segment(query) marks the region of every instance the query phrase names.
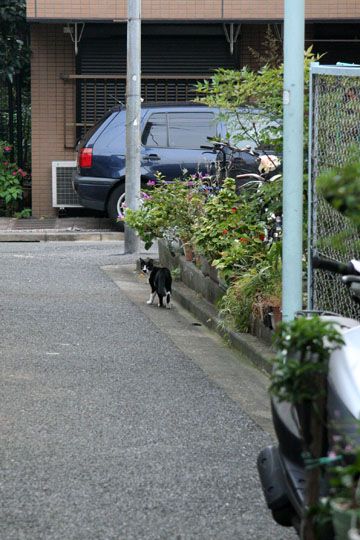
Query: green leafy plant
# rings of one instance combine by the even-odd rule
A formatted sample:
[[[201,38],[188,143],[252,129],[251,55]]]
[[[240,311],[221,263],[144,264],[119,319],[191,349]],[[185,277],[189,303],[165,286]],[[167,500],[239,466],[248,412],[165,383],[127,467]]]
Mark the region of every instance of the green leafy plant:
[[[319,460],[329,465],[330,489],[330,493],[327,499],[331,512],[333,527],[335,534],[335,538],[339,540],[351,538],[359,538],[360,534],[360,486],[359,482],[360,474],[360,447],[349,444],[342,437],[336,436],[334,438],[336,442],[326,458]],[[352,530],[352,535],[347,534]]]
[[[223,322],[229,327],[237,331],[248,332],[251,326],[251,318],[252,314],[262,318],[259,312],[264,304],[280,307],[281,299],[281,268],[279,251],[281,250],[281,243],[273,245],[269,251],[264,254],[264,258],[257,265],[251,265],[234,279],[224,295],[219,302],[219,314]]]
[[[136,230],[141,238],[145,243],[145,248],[149,249],[155,239],[172,236],[181,239],[184,244],[190,242],[194,231],[196,217],[201,211],[205,199],[206,193],[198,188],[198,183],[191,180],[182,180],[178,179],[171,182],[165,182],[160,178],[155,187],[144,192],[140,208],[137,210],[126,209],[125,214],[125,220],[128,225]]]
[[[216,106],[225,111],[223,115],[231,129],[231,137],[234,142],[252,138],[256,146],[273,147],[281,151],[282,147],[283,84],[283,64],[275,65],[267,63],[256,72],[246,67],[238,71],[221,68],[217,70],[211,80],[198,83],[196,88],[198,95],[197,101],[212,106]],[[312,53],[312,46],[304,52],[305,101],[304,128],[304,143],[307,144],[308,93],[310,66],[311,62],[318,61],[321,57]],[[248,114],[244,116],[244,107],[248,107]]]
[[[31,208],[24,208],[23,210],[14,213],[14,217],[20,219],[27,218],[31,217],[32,213],[32,212]]]
[[[263,229],[258,226],[246,225],[239,227],[238,232],[242,235],[233,240],[231,244],[226,249],[222,251],[219,258],[212,261],[212,265],[217,268],[224,280],[229,283],[235,279],[240,274],[247,271],[250,267],[255,266],[264,258],[265,254]],[[242,227],[247,232],[241,232]]]
[[[343,165],[331,168],[320,175],[317,179],[317,189],[331,206],[345,216],[351,219],[356,226],[360,227],[360,149],[356,146],[351,148],[349,157]]]
[[[0,78],[13,82],[14,76],[30,64],[29,26],[26,21],[26,4],[25,0],[20,0],[16,1],[10,0],[5,0],[1,3],[0,10]]]
[[[272,27],[268,25],[265,32],[264,36],[264,40],[261,44],[261,51],[257,50],[251,47],[248,48],[252,56],[257,62],[258,66],[262,66],[267,65],[271,67],[277,67],[282,64],[283,58],[283,45],[281,39],[273,32]]]
[[[286,401],[293,404],[300,404],[306,401],[312,401],[314,396],[323,395],[324,387],[320,385],[317,376],[327,374],[329,358],[333,350],[340,347],[344,343],[341,335],[332,323],[323,320],[316,315],[310,318],[300,317],[290,322],[282,323],[275,335],[274,341],[278,354],[274,361],[274,368],[271,378],[270,392],[281,401]]]
[[[247,210],[249,210],[246,200],[242,200],[235,191],[235,180],[228,178],[224,182],[222,189],[215,195],[208,198],[204,206],[203,211],[198,217],[198,221],[194,229],[193,238],[194,244],[197,252],[205,256],[211,263],[216,260],[219,267],[223,270],[227,267],[222,260],[219,260],[223,252],[227,252],[227,256],[233,258],[229,250],[233,249],[239,255],[245,256],[246,251],[244,245],[250,242],[251,239],[260,235],[263,231],[260,224],[253,224],[247,217]]]
[[[360,516],[360,487],[359,483],[360,473],[360,448],[351,448],[346,450],[342,450],[338,457],[337,464],[331,468],[331,474],[332,498],[340,498],[346,506],[348,508],[359,510],[359,518]]]
[[[327,415],[327,394],[326,396],[328,367],[331,353],[344,344],[343,338],[332,322],[324,320],[317,316],[301,317],[292,321],[280,324],[274,340],[278,353],[274,361],[274,368],[271,378],[270,393],[280,401],[285,401],[293,405],[294,421],[298,424],[302,439],[304,454],[308,463],[317,464],[323,455]],[[306,469],[305,496],[306,510],[302,521],[301,532],[301,538],[312,540],[316,538],[316,521],[313,509],[319,505],[321,472],[318,466],[308,465]]]
[[[17,166],[16,164],[9,161],[12,148],[6,143],[0,140],[0,199],[3,203],[5,215],[12,215],[15,211],[17,202],[21,199],[23,194],[22,183],[23,179],[27,177],[27,173]]]

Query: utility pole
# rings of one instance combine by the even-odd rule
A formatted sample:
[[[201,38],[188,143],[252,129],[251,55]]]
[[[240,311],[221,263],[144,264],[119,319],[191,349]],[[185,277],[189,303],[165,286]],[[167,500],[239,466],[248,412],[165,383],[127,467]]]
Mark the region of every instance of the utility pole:
[[[126,96],[126,169],[125,192],[125,199],[127,207],[136,210],[139,204],[141,180],[140,169],[140,134],[141,112],[141,0],[128,0],[127,41],[127,73]],[[125,223],[125,253],[135,253],[139,252],[139,239],[134,230],[129,227]]]
[[[303,183],[304,161],[303,135],[304,113],[304,25],[305,13],[304,0],[284,0],[285,13],[284,20],[284,81],[283,104],[284,115],[283,148],[283,265],[282,273],[283,297],[282,311],[284,320],[292,320],[296,312],[302,309],[302,266],[303,244]]]

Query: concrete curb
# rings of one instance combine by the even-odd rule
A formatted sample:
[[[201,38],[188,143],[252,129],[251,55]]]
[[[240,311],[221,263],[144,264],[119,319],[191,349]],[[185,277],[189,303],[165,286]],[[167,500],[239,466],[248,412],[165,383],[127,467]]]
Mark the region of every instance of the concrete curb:
[[[182,255],[173,256],[169,251],[164,241],[159,240],[158,244],[159,248],[159,257],[162,264],[172,269],[180,267],[180,281],[173,282],[173,298],[181,305],[190,312],[205,325],[223,337],[237,350],[245,354],[252,363],[258,368],[271,374],[272,366],[272,360],[274,353],[268,345],[261,341],[258,337],[245,333],[237,333],[225,327],[223,323],[218,316],[218,312],[213,302],[215,302],[223,293],[218,284],[211,280],[206,276],[191,263],[187,262]]]
[[[245,354],[254,365],[261,370],[271,374],[273,353],[269,347],[264,344],[256,337],[245,333],[237,333],[224,327],[219,318],[216,308],[197,293],[196,293],[180,282],[173,282],[173,298],[181,305],[190,312],[206,326],[223,337],[237,350]]]
[[[104,232],[94,231],[62,231],[45,230],[41,231],[0,231],[0,242],[29,242],[64,241],[90,241],[94,242],[105,241],[109,242],[122,241],[124,238],[124,233],[120,232],[114,232],[108,231]]]

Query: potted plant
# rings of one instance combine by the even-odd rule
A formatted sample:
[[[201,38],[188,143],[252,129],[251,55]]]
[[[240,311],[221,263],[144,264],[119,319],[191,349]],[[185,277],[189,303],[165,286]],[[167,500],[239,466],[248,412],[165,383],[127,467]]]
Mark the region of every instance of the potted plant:
[[[308,463],[318,463],[324,453],[324,432],[326,428],[327,408],[327,397],[326,393],[327,383],[328,365],[331,353],[343,344],[343,338],[330,321],[324,320],[317,316],[301,317],[289,322],[281,323],[275,335],[275,343],[278,353],[274,362],[274,368],[271,378],[270,393],[280,401],[286,401],[292,405],[298,421],[299,431],[302,439],[303,451]],[[305,510],[301,528],[301,537],[307,540],[316,540],[315,514],[311,510],[319,505],[321,471],[319,466],[307,466],[305,470]]]
[[[349,445],[343,445],[344,448],[341,447],[330,453],[330,459],[335,463],[330,469],[330,479],[331,487],[330,505],[331,509],[333,526],[336,540],[360,540],[360,532],[359,528],[360,522],[360,447],[354,449]]]

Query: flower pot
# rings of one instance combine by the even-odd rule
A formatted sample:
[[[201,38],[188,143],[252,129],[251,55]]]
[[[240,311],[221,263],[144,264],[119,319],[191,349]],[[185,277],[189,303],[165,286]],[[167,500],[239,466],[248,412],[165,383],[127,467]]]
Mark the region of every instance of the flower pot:
[[[278,324],[281,322],[282,318],[282,314],[280,306],[276,306],[278,305],[272,307],[272,321],[273,329],[275,330]]]
[[[349,540],[349,533],[355,534],[356,529],[352,529],[352,525],[354,521],[359,513],[359,510],[355,509],[351,509],[347,507],[347,500],[338,499],[338,500],[331,501],[332,517],[333,526],[335,535],[335,540]],[[350,539],[352,540],[358,537],[354,536]]]
[[[183,245],[184,255],[186,260],[188,261],[192,261],[194,256],[194,254],[193,249],[191,245],[187,243],[184,243]]]

